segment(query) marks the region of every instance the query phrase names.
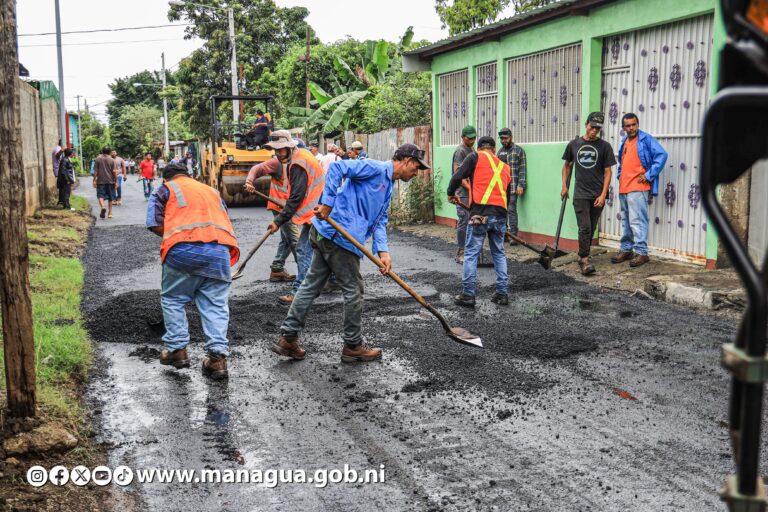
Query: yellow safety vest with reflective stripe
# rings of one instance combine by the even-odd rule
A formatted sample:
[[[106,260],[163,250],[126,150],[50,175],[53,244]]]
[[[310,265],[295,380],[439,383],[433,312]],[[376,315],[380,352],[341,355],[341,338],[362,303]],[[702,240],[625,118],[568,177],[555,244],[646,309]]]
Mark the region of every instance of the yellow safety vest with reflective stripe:
[[[182,175],[182,177],[165,182],[171,192],[164,211],[163,239],[161,246],[161,259],[164,263],[166,255],[174,245],[184,242],[217,243],[227,246],[230,252],[230,262],[233,266],[239,260],[239,250],[233,227],[217,191],[208,186],[193,179]]]
[[[478,203],[484,205],[489,205],[498,206],[506,209],[508,206],[507,190],[511,181],[511,175],[509,167],[501,161],[494,155],[486,151],[479,150],[477,154],[478,161],[475,168],[472,183],[472,199],[474,203]]]
[[[305,149],[299,149],[293,154],[289,169],[294,165],[298,165],[306,171],[308,176],[307,191],[305,196],[291,220],[294,223],[300,225],[310,224],[314,215],[313,211],[314,207],[318,205],[324,188],[325,180],[325,172],[317,159],[312,153]]]

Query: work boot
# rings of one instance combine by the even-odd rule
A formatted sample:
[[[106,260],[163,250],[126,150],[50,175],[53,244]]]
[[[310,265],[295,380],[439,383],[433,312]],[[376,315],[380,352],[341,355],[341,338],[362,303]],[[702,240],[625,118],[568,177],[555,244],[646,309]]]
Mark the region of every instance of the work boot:
[[[463,266],[464,260],[464,249],[458,249],[455,258],[455,262],[458,264],[462,264]]]
[[[454,304],[458,305],[471,308],[475,308],[475,297],[467,295],[463,293],[462,294],[455,296]]]
[[[578,264],[580,271],[582,275],[587,276],[595,273],[597,268],[592,264],[590,258],[585,260],[579,260]]]
[[[629,265],[630,267],[635,268],[641,266],[650,261],[649,257],[646,255],[638,255],[630,261]]]
[[[304,360],[306,352],[298,343],[298,336],[288,336],[280,335],[277,343],[276,343],[271,346],[271,350],[277,354],[299,360]]]
[[[497,292],[495,292],[490,301],[499,305],[506,306],[509,304],[509,299],[507,294],[502,294]]]
[[[163,365],[171,365],[178,369],[190,367],[190,361],[185,347],[174,351],[170,351],[166,349],[163,349],[160,354],[160,363]]]
[[[373,360],[381,359],[382,355],[382,350],[379,348],[372,348],[365,344],[361,343],[356,345],[351,345],[345,344],[342,353],[341,360],[343,363],[364,362],[375,361]]]
[[[203,359],[202,366],[202,374],[214,380],[228,379],[227,361],[225,356],[217,353],[208,353],[206,357]]]
[[[272,282],[293,282],[295,279],[295,275],[290,274],[284,270],[279,271],[271,271],[269,281]]]
[[[283,305],[290,306],[292,303],[294,299],[294,295],[292,294],[286,294],[286,295],[278,297],[278,302]]]
[[[622,263],[626,261],[631,260],[636,256],[632,251],[621,251],[611,258],[611,263],[615,264]]]

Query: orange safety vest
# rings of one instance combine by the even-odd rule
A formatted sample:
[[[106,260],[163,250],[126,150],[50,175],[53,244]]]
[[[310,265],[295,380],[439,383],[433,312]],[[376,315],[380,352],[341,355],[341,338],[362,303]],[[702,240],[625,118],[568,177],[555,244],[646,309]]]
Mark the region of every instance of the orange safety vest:
[[[308,178],[307,191],[305,196],[291,220],[294,224],[303,225],[310,224],[314,214],[314,207],[318,205],[324,188],[325,180],[325,172],[317,159],[312,153],[305,149],[298,149],[293,155],[289,168],[295,164],[300,166],[307,172]]]
[[[287,175],[287,170],[285,167],[282,173],[281,180],[276,180],[273,176],[271,179],[269,194],[270,197],[286,202],[290,194],[290,182]],[[279,212],[283,208],[270,201],[267,201],[267,209]]]
[[[507,190],[512,179],[509,167],[501,161],[494,155],[486,151],[477,151],[478,161],[475,168],[472,186],[472,195],[473,202],[485,205],[489,205],[498,206],[506,209],[508,205]]]
[[[166,181],[170,194],[165,209],[163,228],[164,232],[161,247],[161,260],[164,261],[169,250],[175,245],[183,242],[218,243],[229,247],[231,266],[239,260],[239,249],[232,225],[219,194],[212,188],[191,178],[184,177]]]

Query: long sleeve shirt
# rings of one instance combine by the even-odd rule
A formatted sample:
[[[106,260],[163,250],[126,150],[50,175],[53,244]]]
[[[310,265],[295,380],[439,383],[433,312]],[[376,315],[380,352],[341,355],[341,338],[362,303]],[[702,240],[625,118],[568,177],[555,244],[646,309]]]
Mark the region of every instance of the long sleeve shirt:
[[[467,156],[457,170],[452,176],[448,188],[448,195],[453,196],[459,188],[463,179],[469,179],[473,188],[474,184],[474,176],[475,170],[478,160],[478,155],[476,152]],[[470,215],[493,216],[507,216],[507,209],[498,206],[490,205],[483,205],[474,201],[470,207]],[[511,180],[506,192],[508,200],[513,190],[512,186]]]
[[[325,187],[319,203],[333,208],[330,217],[360,243],[364,245],[368,238],[373,238],[373,253],[389,252],[387,236],[388,211],[393,191],[393,165],[391,161],[383,162],[369,159],[351,160],[332,162],[325,176]],[[360,257],[364,256],[354,245],[336,231],[328,222],[313,217],[312,222],[319,234]]]
[[[282,177],[282,173],[283,167],[281,162],[276,157],[252,166],[245,181],[252,184],[257,179],[264,176],[270,176],[276,180],[280,180]]]
[[[514,191],[518,187],[525,189],[527,186],[527,165],[526,154],[522,147],[513,143],[508,147],[502,146],[497,153],[497,157],[502,161],[506,163],[510,168],[512,179],[512,190]]]

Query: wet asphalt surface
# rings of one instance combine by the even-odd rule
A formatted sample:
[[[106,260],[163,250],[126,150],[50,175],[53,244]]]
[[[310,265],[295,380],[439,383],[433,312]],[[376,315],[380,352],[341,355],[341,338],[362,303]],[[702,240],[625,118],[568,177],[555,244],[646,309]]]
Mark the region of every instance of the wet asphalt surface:
[[[312,308],[302,340],[308,355],[304,362],[287,361],[268,350],[288,309],[275,302],[288,285],[268,283],[269,265],[278,241],[271,237],[248,265],[245,277],[232,286],[230,335],[231,351],[229,382],[210,382],[201,375],[202,333],[194,307],[189,309],[193,366],[180,372],[158,364],[161,330],[151,324],[161,319],[159,300],[159,239],[143,227],[145,207],[140,185],[131,178],[112,220],[97,220],[83,258],[87,269],[82,310],[100,354],[87,396],[96,409],[97,440],[109,446],[111,466],[124,464],[135,469],[328,469],[350,467],[359,470],[385,468],[385,483],[330,484],[323,489],[307,483],[281,483],[272,489],[261,484],[136,484],[117,491],[137,494],[145,510],[306,511],[388,510],[685,511],[725,510],[716,494],[732,467],[727,427],[728,377],[719,365],[719,345],[736,331],[734,324],[669,305],[602,291],[535,265],[510,264],[510,306],[492,305],[493,269],[479,269],[478,309],[471,311],[454,306],[450,297],[460,291],[460,268],[452,261],[453,247],[441,241],[414,237],[391,229],[390,244],[394,269],[442,311],[451,322],[482,336],[485,351],[466,347],[443,336],[439,323],[366,260],[362,266],[366,287],[363,331],[368,341],[384,349],[383,361],[357,365],[340,364],[341,295],[323,295]],[[263,208],[234,208],[230,212],[244,254],[263,232],[272,215]]]

